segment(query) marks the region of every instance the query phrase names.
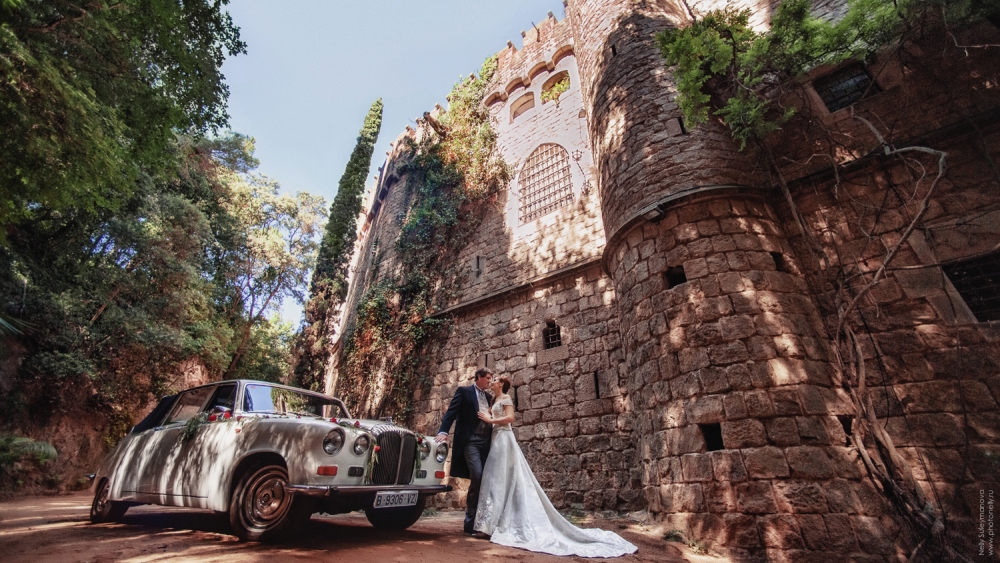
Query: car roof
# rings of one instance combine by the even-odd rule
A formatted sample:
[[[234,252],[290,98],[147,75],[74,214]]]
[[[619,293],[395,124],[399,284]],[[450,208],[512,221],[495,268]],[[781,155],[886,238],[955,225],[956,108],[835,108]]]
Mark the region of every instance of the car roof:
[[[315,391],[295,387],[267,381],[247,379],[234,379],[232,380],[225,380],[199,385],[181,390],[176,393],[177,394],[200,388],[220,385],[234,383],[266,385],[314,395],[318,395],[324,397],[339,400],[336,397]]]

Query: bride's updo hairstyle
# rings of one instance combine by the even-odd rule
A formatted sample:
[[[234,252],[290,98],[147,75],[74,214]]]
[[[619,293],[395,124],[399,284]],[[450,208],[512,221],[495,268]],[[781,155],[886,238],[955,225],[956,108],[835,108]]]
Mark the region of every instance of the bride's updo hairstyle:
[[[502,393],[506,394],[511,386],[511,382],[509,378],[505,376],[501,376],[496,380],[502,383]]]

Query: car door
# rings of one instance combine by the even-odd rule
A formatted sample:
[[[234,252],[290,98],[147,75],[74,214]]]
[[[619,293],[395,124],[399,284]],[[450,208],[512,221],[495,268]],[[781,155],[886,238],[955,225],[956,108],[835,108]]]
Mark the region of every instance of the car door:
[[[170,492],[173,488],[172,480],[177,477],[171,469],[176,465],[176,461],[189,441],[183,436],[186,424],[201,413],[217,386],[213,385],[191,389],[180,394],[169,414],[161,425],[152,430],[144,445],[142,464],[140,475],[139,491],[145,495],[153,495],[151,501],[161,504],[178,504],[171,496]]]
[[[237,391],[237,383],[219,384],[201,411],[207,418],[197,431],[179,445],[176,455],[169,458],[163,470],[167,475],[167,494],[172,496],[177,504],[206,508],[217,508],[221,505],[225,505],[226,477],[231,472],[239,435],[235,431],[238,427],[232,417]]]
[[[114,463],[118,473],[112,477],[112,483],[117,482],[122,494],[122,498],[132,498],[141,493],[142,470],[144,461],[146,457],[146,448],[150,438],[172,408],[178,395],[170,395],[162,398],[154,409],[142,420],[131,429],[119,449],[118,459]]]

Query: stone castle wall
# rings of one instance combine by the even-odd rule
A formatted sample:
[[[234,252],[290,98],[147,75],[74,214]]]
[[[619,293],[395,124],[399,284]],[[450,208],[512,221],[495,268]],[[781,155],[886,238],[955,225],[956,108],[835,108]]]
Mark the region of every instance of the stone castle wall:
[[[800,115],[775,136],[771,147],[808,236],[767,168],[737,148],[718,122],[688,131],[675,104],[672,80],[652,42],[654,32],[688,21],[687,8],[678,2],[641,0],[574,0],[562,22],[550,17],[525,33],[521,50],[510,44],[498,54],[499,68],[487,99],[503,157],[512,165],[513,179],[459,258],[469,272],[453,303],[438,315],[452,320],[448,332],[428,346],[424,360],[429,385],[415,392],[413,425],[433,433],[456,387],[470,383],[475,367],[485,365],[512,378],[517,399],[516,435],[537,476],[558,507],[580,503],[590,510],[647,510],[666,525],[740,561],[894,561],[916,546],[917,537],[868,475],[847,436],[855,411],[843,385],[832,340],[838,323],[838,283],[850,296],[860,288],[861,273],[874,271],[916,212],[937,171],[936,155],[911,150],[906,161],[888,157],[862,116],[894,147],[929,146],[947,153],[947,169],[920,225],[859,311],[870,401],[928,498],[945,515],[956,546],[970,550],[979,489],[998,490],[1000,446],[1000,334],[996,322],[979,322],[941,266],[996,251],[1000,242],[1000,99],[996,95],[1000,65],[993,50],[947,47],[1000,42],[998,28],[983,23],[958,35],[926,37],[901,55],[877,58],[868,66],[881,91],[838,112],[828,112],[809,81],[836,69],[817,68],[792,100]],[[393,266],[391,246],[407,204],[398,141],[370,202],[343,324],[349,323],[358,298],[372,282],[376,239],[382,252],[382,276]],[[570,161],[572,200],[551,213],[523,224],[518,215],[524,165],[534,150],[550,142],[575,155]],[[572,85],[557,103],[540,101],[543,84],[565,71]],[[755,11],[754,23],[765,28],[778,1],[740,2]],[[814,13],[831,19],[844,12],[844,1],[815,1]],[[543,331],[550,321],[560,327],[563,345],[546,349]],[[515,116],[514,107],[533,94],[535,107]],[[694,2],[691,9],[702,13],[720,2]],[[830,165],[830,146],[842,168],[836,176]],[[461,506],[461,489],[442,502]]]

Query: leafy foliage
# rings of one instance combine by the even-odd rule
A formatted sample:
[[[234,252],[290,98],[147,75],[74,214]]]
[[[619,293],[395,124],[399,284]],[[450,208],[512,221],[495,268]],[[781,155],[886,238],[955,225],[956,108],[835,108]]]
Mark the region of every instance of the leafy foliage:
[[[162,394],[186,360],[205,367],[210,378],[221,378],[226,371],[245,377],[272,379],[288,371],[287,331],[264,321],[264,313],[275,309],[280,295],[294,296],[304,285],[315,244],[301,240],[317,230],[326,203],[311,196],[277,195],[273,181],[235,173],[254,165],[252,139],[232,134],[213,140],[178,137],[172,148],[176,163],[170,174],[143,174],[117,211],[39,208],[11,235],[9,247],[0,249],[0,314],[26,324],[18,340],[25,352],[13,382],[19,394],[0,413],[0,423],[43,426],[52,415],[72,409],[89,408],[111,420],[110,439],[122,436],[150,395]]]
[[[569,90],[570,84],[570,79],[568,75],[561,80],[553,84],[550,88],[546,89],[541,93],[540,97],[543,102],[552,101],[558,102],[559,99],[562,94]]]
[[[131,192],[143,175],[168,170],[173,157],[170,148],[176,131],[203,133],[223,127],[228,119],[224,106],[229,93],[220,73],[225,56],[246,52],[238,30],[222,7],[227,1],[122,0],[64,0],[56,3],[33,0],[8,0],[0,4],[0,119],[5,129],[0,142],[0,244],[11,226],[32,220],[32,212],[43,207],[54,212],[74,210],[90,213],[127,206]]]
[[[461,285],[463,274],[455,259],[479,223],[485,203],[492,202],[509,181],[510,173],[496,146],[496,134],[490,125],[488,113],[482,103],[496,69],[496,60],[493,56],[485,61],[477,78],[464,80],[456,84],[450,95],[448,111],[440,118],[438,136],[428,136],[421,145],[411,142],[405,164],[399,168],[412,199],[395,245],[401,264],[398,276],[383,280],[369,288],[360,302],[355,326],[345,340],[343,378],[350,382],[369,382],[380,374],[390,382],[386,394],[371,405],[372,412],[381,416],[390,411],[402,417],[410,415],[409,400],[414,386],[420,382],[417,373],[422,348],[445,321],[431,317],[432,313],[445,305]],[[364,387],[351,384],[350,389],[367,389],[361,393],[344,394],[354,409],[370,401],[371,386]]]
[[[11,491],[23,483],[24,478],[30,473],[41,469],[57,458],[59,454],[54,447],[47,443],[35,441],[27,437],[5,434],[0,434],[0,493]]]
[[[696,126],[708,120],[711,113],[720,117],[743,148],[750,142],[764,138],[781,127],[794,113],[794,108],[781,106],[783,93],[797,86],[796,80],[811,69],[852,59],[865,60],[878,51],[899,41],[914,28],[914,24],[930,12],[941,13],[950,22],[968,21],[1000,12],[1000,7],[983,0],[849,0],[847,14],[835,23],[810,16],[809,0],[787,0],[779,6],[768,32],[757,32],[748,25],[751,11],[727,8],[710,12],[687,27],[663,31],[657,35],[656,42],[668,64],[677,65],[674,71],[678,92],[677,101],[687,123]]]

